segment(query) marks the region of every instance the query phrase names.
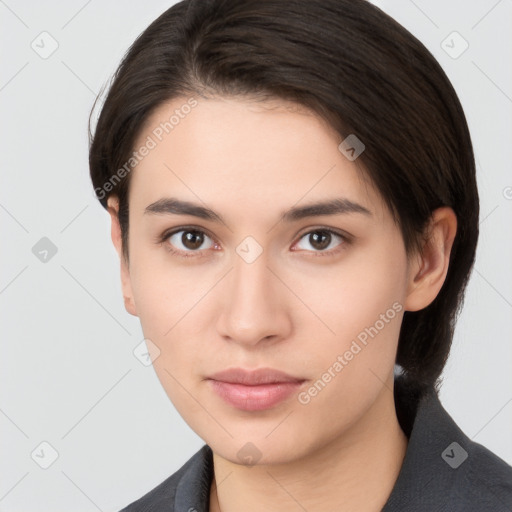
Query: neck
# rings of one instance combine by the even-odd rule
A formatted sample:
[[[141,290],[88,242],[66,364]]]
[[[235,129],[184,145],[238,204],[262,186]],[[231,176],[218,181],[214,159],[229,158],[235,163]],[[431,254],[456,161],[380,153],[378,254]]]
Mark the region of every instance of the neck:
[[[304,457],[285,464],[259,465],[248,467],[233,463],[214,453],[214,477],[210,493],[210,512],[250,512],[291,510],[358,512],[380,512],[390,495],[401,468],[406,451],[408,441],[397,420],[392,388],[385,386],[372,406],[359,420],[340,436]]]

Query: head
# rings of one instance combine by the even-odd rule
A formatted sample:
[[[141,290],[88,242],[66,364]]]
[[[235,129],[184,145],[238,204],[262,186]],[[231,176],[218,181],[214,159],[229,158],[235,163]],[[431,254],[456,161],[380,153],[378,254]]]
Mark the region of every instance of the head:
[[[210,445],[228,446],[228,433],[260,436],[275,424],[275,410],[285,411],[289,403],[259,414],[256,421],[247,425],[251,413],[236,411],[213,399],[206,377],[229,367],[280,369],[309,382],[293,406],[297,411],[275,439],[282,451],[300,428],[332,437],[363,414],[392,379],[395,363],[401,366],[400,380],[415,397],[439,386],[474,259],[478,235],[478,197],[471,140],[462,107],[446,75],[427,49],[410,33],[377,8],[363,0],[253,1],[240,2],[214,1],[182,1],[160,15],[132,45],[118,69],[101,110],[90,149],[90,175],[99,201],[112,215],[112,238],[121,259],[121,275],[126,310],[140,318],[142,330],[159,353],[153,364],[165,390],[183,417]],[[328,201],[342,212],[331,214],[301,207]],[[184,213],[166,197],[196,204]],[[307,390],[328,371],[321,393]],[[305,435],[304,450],[318,442],[318,434]],[[217,421],[213,427],[205,405]]]

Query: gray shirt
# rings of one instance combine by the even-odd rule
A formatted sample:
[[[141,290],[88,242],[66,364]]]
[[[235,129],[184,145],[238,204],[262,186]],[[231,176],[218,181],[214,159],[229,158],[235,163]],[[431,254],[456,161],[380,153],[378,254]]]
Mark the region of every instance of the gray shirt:
[[[485,447],[469,439],[461,430],[443,407],[433,387],[422,399],[415,402],[403,387],[395,382],[395,402],[398,420],[409,440],[405,457],[399,474],[388,500],[381,512],[512,512],[512,467]],[[152,490],[120,512],[208,512],[210,488],[213,477],[213,456],[211,448],[205,444],[181,468]]]

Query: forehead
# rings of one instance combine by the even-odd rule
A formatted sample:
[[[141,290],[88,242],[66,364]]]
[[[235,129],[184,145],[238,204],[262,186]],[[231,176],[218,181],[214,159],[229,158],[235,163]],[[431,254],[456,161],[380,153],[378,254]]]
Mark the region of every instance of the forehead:
[[[272,205],[287,207],[302,201],[340,196],[357,201],[382,214],[383,204],[379,195],[367,178],[362,165],[345,157],[337,147],[343,138],[319,116],[303,106],[295,103],[274,99],[264,101],[246,97],[205,99],[197,97],[178,97],[158,107],[146,121],[139,134],[134,149],[149,147],[132,172],[130,191],[130,208],[140,209],[166,195],[221,205],[224,212],[230,205],[243,206],[253,214],[259,210],[268,210]]]

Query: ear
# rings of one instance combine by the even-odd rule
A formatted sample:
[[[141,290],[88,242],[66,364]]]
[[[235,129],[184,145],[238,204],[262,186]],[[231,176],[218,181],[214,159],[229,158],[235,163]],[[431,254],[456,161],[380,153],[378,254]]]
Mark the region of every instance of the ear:
[[[120,259],[120,267],[122,290],[124,301],[126,311],[135,316],[137,315],[131,284],[131,279],[129,271],[129,265],[123,255],[122,248],[121,230],[119,220],[119,206],[118,197],[112,196],[107,199],[107,209],[111,217],[111,238]]]
[[[457,229],[457,219],[453,210],[448,207],[441,207],[433,212],[426,232],[427,239],[423,246],[421,254],[415,254],[409,263],[408,282],[407,294],[404,305],[405,311],[417,311],[425,308],[435,299],[441,289],[446,277],[448,270],[450,255]]]

